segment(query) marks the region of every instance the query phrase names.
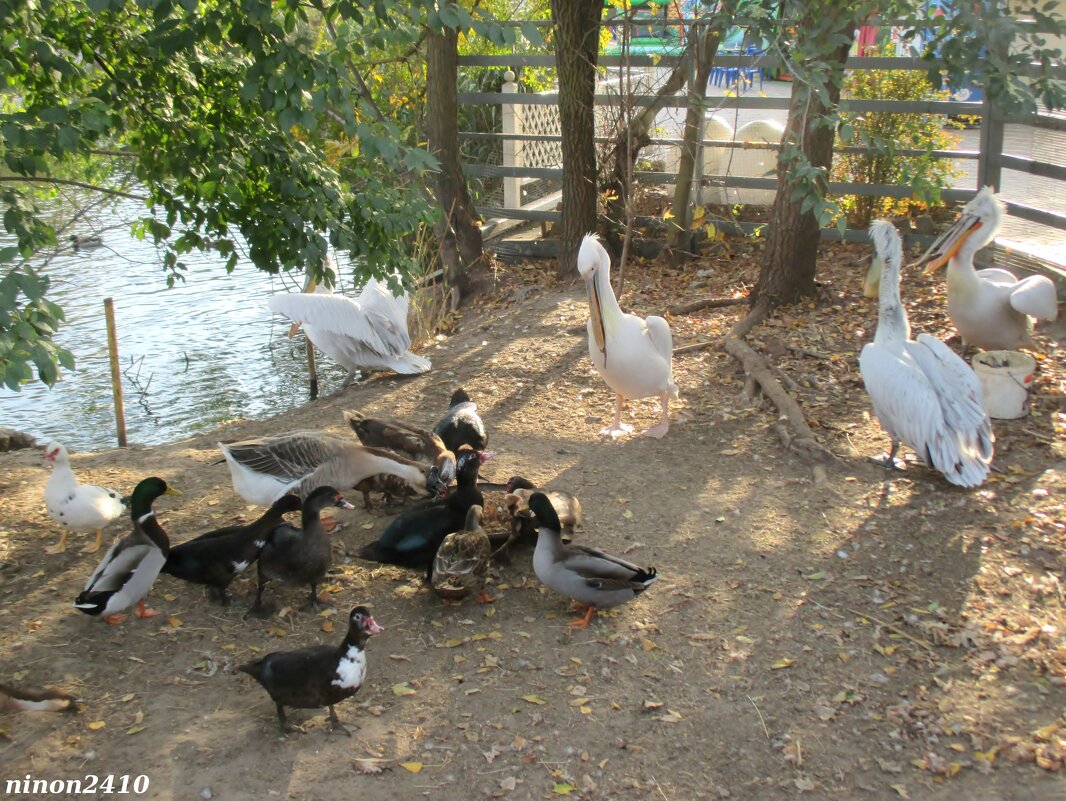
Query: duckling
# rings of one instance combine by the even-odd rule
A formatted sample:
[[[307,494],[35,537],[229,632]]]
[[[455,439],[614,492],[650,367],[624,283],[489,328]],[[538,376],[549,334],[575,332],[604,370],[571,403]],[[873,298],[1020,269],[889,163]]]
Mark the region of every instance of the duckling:
[[[449,410],[434,428],[433,433],[439,436],[447,449],[455,453],[464,444],[475,450],[482,451],[487,447],[487,434],[482,420],[477,413],[477,405],[471,401],[469,396],[461,386],[452,394]]]
[[[387,505],[392,504],[397,498],[402,500],[416,495],[416,490],[401,478],[387,474],[377,474],[359,482],[353,489],[363,494],[364,507],[368,512],[373,509],[370,499],[371,492],[377,492],[383,494],[383,503]]]
[[[485,593],[484,585],[492,552],[490,541],[481,525],[483,510],[480,505],[474,505],[468,510],[464,529],[447,535],[437,551],[433,564],[432,586],[435,592],[445,600],[461,600],[476,588],[479,592],[479,602],[488,603],[494,600]]]
[[[283,734],[296,729],[287,722],[284,706],[299,708],[319,708],[327,705],[332,730],[351,735],[336,715],[334,705],[354,695],[362,685],[366,674],[366,643],[370,636],[379,634],[383,631],[365,606],[357,606],[350,612],[348,632],[339,646],[319,645],[286,652],[274,652],[254,661],[239,666],[238,670],[251,676],[263,686],[276,704],[279,727]]]
[[[132,532],[111,546],[87,582],[84,590],[77,598],[73,606],[88,615],[102,615],[109,624],[122,623],[128,617],[123,611],[137,603],[137,617],[153,617],[159,613],[145,607],[144,598],[151,588],[169,554],[169,539],[156,519],[151,504],[163,494],[182,495],[160,478],[150,477],[139,482],[131,497]]]
[[[310,586],[309,609],[315,609],[322,606],[317,594],[317,587],[332,564],[332,548],[331,535],[321,521],[320,512],[330,505],[351,511],[355,507],[344,499],[336,489],[327,486],[317,488],[302,503],[301,529],[285,524],[279,525],[268,534],[257,563],[258,583],[255,602],[249,614],[259,617],[269,616],[273,610],[262,605],[262,595],[267,582],[276,578],[291,584]]]
[[[507,544],[522,539],[528,538],[535,541],[536,529],[528,503],[530,496],[537,491],[543,492],[550,500],[560,520],[562,538],[564,542],[572,541],[575,528],[581,524],[582,518],[581,504],[577,497],[568,492],[555,490],[540,490],[529,480],[521,476],[512,476],[505,486],[505,505],[511,516],[511,535]]]
[[[342,413],[346,420],[364,446],[387,449],[413,460],[431,464],[437,467],[439,479],[446,484],[455,479],[456,455],[446,447],[439,436],[400,420],[369,417],[355,410],[347,410]]]
[[[278,499],[265,514],[253,522],[244,526],[230,526],[205,533],[172,548],[162,571],[179,579],[209,586],[214,596],[223,606],[229,603],[227,588],[236,575],[246,570],[258,557],[272,531],[284,522],[284,515],[301,509],[301,501],[297,495],[287,494]]]
[[[96,553],[101,546],[103,529],[127,511],[120,495],[113,490],[98,486],[79,483],[71,468],[67,448],[56,442],[51,442],[45,449],[43,466],[52,468],[52,473],[45,487],[45,499],[47,512],[52,519],[64,527],[60,540],[57,544],[45,549],[45,553],[58,554],[65,551],[66,541],[70,531],[96,533],[95,543],[85,546],[82,553]]]
[[[573,620],[569,624],[571,628],[586,628],[596,609],[605,609],[620,605],[637,597],[658,578],[655,567],[642,568],[632,563],[594,548],[575,545],[564,545],[561,540],[561,523],[550,500],[544,493],[536,492],[529,498],[529,507],[536,516],[538,523],[538,539],[533,560],[534,570],[539,579],[549,588],[587,607],[584,617]]]
[[[362,558],[378,562],[427,569],[426,581],[430,581],[434,557],[440,545],[448,534],[460,530],[465,523],[468,511],[474,505],[484,506],[484,498],[477,486],[477,478],[481,463],[494,455],[490,452],[479,452],[464,446],[457,455],[457,489],[443,499],[423,502],[404,511],[387,526],[377,541],[364,546],[357,554]]]

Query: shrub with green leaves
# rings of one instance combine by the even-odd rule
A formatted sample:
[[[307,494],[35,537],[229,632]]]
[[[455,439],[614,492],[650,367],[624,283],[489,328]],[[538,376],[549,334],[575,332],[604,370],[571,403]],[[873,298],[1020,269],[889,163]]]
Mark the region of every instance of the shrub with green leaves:
[[[940,203],[940,192],[961,174],[954,166],[953,160],[933,155],[934,151],[955,149],[961,138],[947,129],[962,126],[943,115],[931,114],[869,112],[842,112],[836,153],[832,170],[832,180],[859,183],[903,184],[912,187],[912,198],[896,198],[847,195],[838,199],[838,204],[852,223],[865,227],[874,217],[889,216],[924,209]],[[855,70],[847,77],[843,94],[848,99],[918,101],[948,99],[948,92],[935,89],[930,83],[925,72],[914,70]],[[839,149],[845,145],[865,146],[871,149],[864,153],[844,153]],[[920,155],[900,155],[901,150],[925,151]],[[891,55],[889,50],[871,55]]]

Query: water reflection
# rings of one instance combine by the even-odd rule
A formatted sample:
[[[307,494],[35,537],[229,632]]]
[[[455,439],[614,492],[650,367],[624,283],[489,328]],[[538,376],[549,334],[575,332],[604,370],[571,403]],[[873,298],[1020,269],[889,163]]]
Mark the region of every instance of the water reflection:
[[[73,252],[65,235],[63,251],[53,255],[42,269],[52,280],[49,297],[65,309],[68,320],[55,339],[74,353],[78,370],[66,373],[53,390],[34,382],[17,394],[0,388],[0,424],[25,431],[45,441],[53,438],[78,449],[102,449],[116,445],[103,301],[107,296],[114,299],[123,381],[128,438],[131,443],[156,444],[185,437],[233,419],[267,416],[303,403],[308,395],[303,335],[287,340],[287,320],[273,317],[265,303],[272,292],[295,284],[295,278],[266,275],[244,260],[228,275],[222,258],[214,253],[186,255],[186,281],[168,290],[161,256],[152,243],[131,238],[126,225],[77,230],[80,235],[101,234],[103,246]],[[327,390],[345,376],[345,371],[320,358],[320,380]],[[131,219],[143,210],[129,201],[115,212]]]

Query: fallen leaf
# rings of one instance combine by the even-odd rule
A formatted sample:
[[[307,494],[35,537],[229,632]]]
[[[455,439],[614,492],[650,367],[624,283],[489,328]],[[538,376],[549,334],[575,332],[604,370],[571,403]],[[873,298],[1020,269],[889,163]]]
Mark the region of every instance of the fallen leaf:
[[[502,790],[509,791],[516,789],[517,781],[514,776],[509,776],[500,781],[499,785]]]
[[[568,795],[576,789],[573,785],[565,782],[556,782],[553,787],[553,793],[561,795]]]
[[[890,788],[894,790],[898,795],[904,799],[910,799],[909,793],[904,785],[900,784],[891,784]]]
[[[416,694],[415,690],[411,688],[405,683],[400,683],[392,685],[392,692],[397,696],[407,696]]]
[[[815,783],[810,779],[805,777],[801,777],[794,780],[794,784],[801,792],[806,791],[813,791],[815,788]]]
[[[133,693],[128,693],[120,699],[121,702],[126,703],[134,699],[136,695]]]
[[[388,657],[395,661],[411,661],[410,657],[400,654],[389,654]]]
[[[106,726],[106,722],[102,720],[99,720],[88,723],[88,729],[95,731],[102,729]]]
[[[176,600],[176,596],[172,594],[164,594],[163,599],[168,602],[172,602]]]
[[[321,626],[321,630],[326,633],[332,633],[334,629],[333,622],[330,620],[324,620]]]
[[[374,524],[371,520],[370,522],[366,522],[361,525],[361,528],[365,530],[369,530],[373,528]]]
[[[647,638],[642,638],[642,648],[645,652],[653,650],[659,648],[654,642]]]
[[[370,775],[380,774],[383,770],[382,766],[377,764],[379,760],[367,758],[353,759],[353,765],[356,771],[361,774]]]
[[[525,701],[532,704],[539,705],[544,705],[546,702],[535,694],[531,694],[520,697]]]
[[[274,627],[271,631],[275,636],[280,638],[287,636],[286,630],[280,627]]]
[[[146,726],[140,725],[135,725],[126,731],[127,735],[133,735],[138,733],[144,730]]]
[[[177,628],[183,626],[183,621],[179,618],[177,616],[171,615],[168,620],[168,624],[173,628]]]
[[[790,658],[783,658],[778,660],[771,665],[771,670],[777,670],[786,669],[795,664],[795,660]]]
[[[423,763],[419,762],[402,762],[400,766],[412,773],[418,774],[423,768]]]
[[[633,516],[633,512],[629,509],[625,509],[622,515],[622,516],[627,519],[632,519],[634,515]]]

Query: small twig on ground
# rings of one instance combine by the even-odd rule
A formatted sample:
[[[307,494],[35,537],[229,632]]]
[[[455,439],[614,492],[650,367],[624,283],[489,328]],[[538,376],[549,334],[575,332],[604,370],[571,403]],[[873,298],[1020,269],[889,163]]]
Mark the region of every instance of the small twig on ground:
[[[879,619],[867,613],[856,610],[848,607],[847,611],[858,616],[868,619],[883,627],[891,630],[920,646],[930,651],[934,651],[934,646],[928,642],[912,635],[895,625]]]
[[[799,346],[785,343],[787,348],[793,352],[803,356],[819,360],[831,360],[831,356]]]
[[[763,729],[765,735],[768,741],[772,739],[760,710],[750,695],[746,695],[747,698],[752,705],[757,714]]]
[[[712,340],[706,342],[696,343],[675,348],[672,352],[674,356],[700,351],[721,345],[721,340]]]

